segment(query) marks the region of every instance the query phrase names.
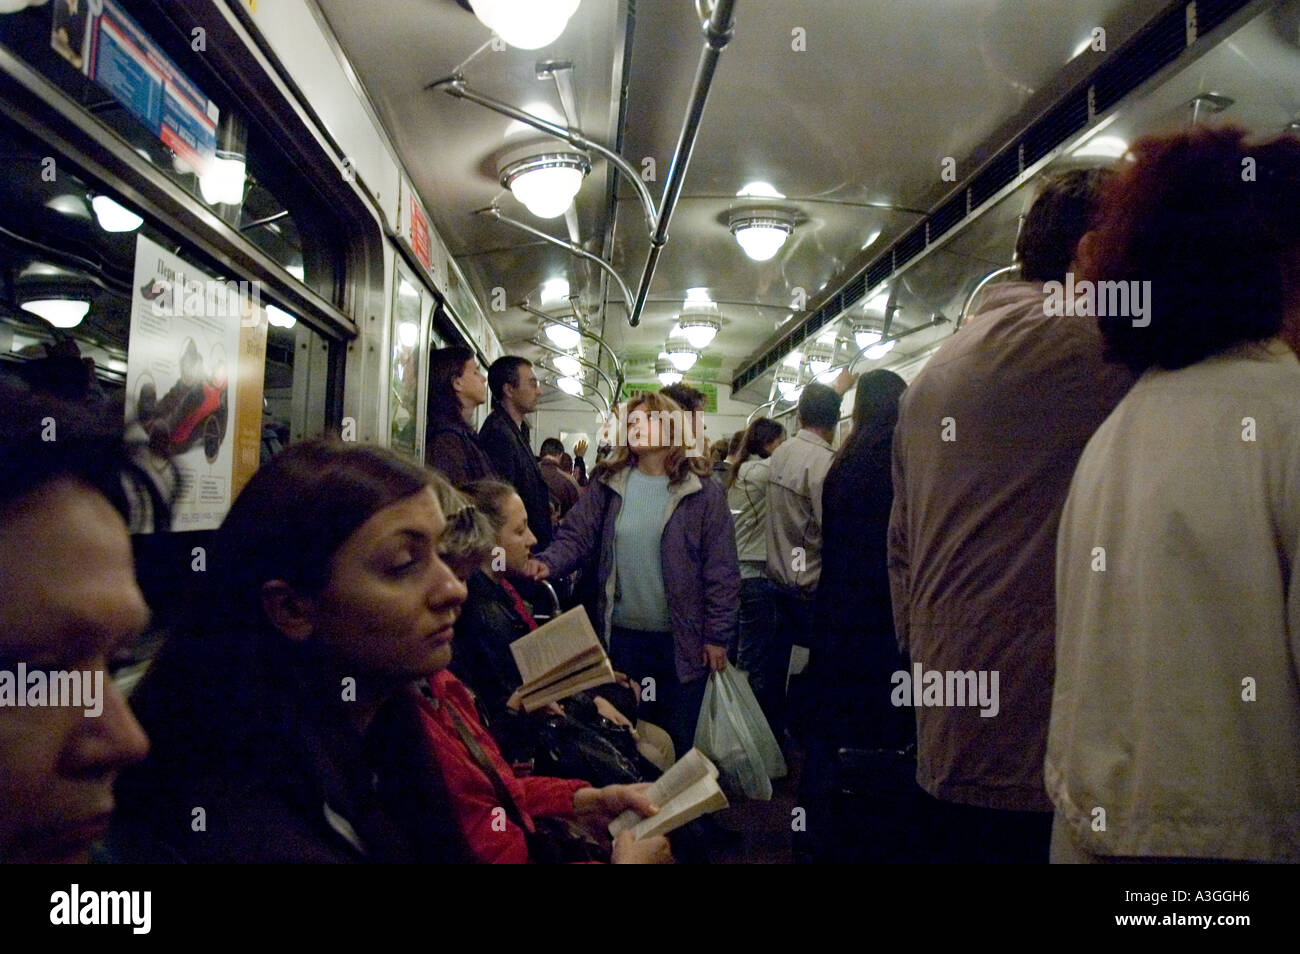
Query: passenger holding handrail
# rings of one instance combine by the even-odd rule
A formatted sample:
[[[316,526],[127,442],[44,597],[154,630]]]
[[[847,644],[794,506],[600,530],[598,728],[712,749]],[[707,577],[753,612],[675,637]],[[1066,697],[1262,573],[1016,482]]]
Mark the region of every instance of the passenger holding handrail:
[[[618,434],[613,452],[595,467],[589,486],[557,532],[556,541],[539,556],[535,567],[539,577],[567,575],[588,560],[595,568],[597,599],[596,630],[607,639],[613,665],[642,686],[643,717],[668,730],[679,757],[691,748],[709,672],[726,668],[728,648],[734,645],[740,585],[732,520],[722,488],[708,477],[707,459],[689,454],[697,445],[679,405],[664,394],[651,392],[635,398],[628,405],[626,433]]]

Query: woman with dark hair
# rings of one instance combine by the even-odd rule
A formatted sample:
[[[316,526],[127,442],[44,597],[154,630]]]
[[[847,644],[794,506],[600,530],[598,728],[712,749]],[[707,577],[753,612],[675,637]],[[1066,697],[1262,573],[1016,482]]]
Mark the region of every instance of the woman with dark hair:
[[[469,348],[454,346],[435,350],[430,354],[428,401],[428,421],[425,446],[425,462],[442,472],[457,487],[473,481],[495,476],[495,472],[470,423],[476,408],[487,400],[487,382]]]
[[[128,825],[119,841],[146,858],[222,862],[372,862],[527,861],[526,830],[488,828],[483,803],[502,805],[488,777],[476,764],[478,754],[498,768],[526,826],[538,815],[566,815],[596,824],[624,806],[650,810],[641,791],[594,789],[572,779],[514,780],[477,719],[467,692],[446,669],[465,588],[441,558],[439,549],[447,526],[439,500],[442,478],[380,447],[309,442],[292,446],[257,472],[235,501],[213,544],[204,593],[192,600],[193,619],[171,637],[132,700],[154,743],[150,758],[119,784]],[[663,846],[622,845],[623,859]],[[420,694],[427,677],[433,699]]]
[[[1300,164],[1300,140],[1247,141],[1243,130],[1199,128],[1167,137],[1142,139],[1130,148],[1136,159],[1104,194],[1100,227],[1080,244],[1085,293],[1106,304],[1099,322],[1107,354],[1143,374],[1089,441],[1073,477],[1058,533],[1056,669],[1044,778],[1056,810],[1051,852],[1053,862],[1192,859],[1300,861],[1300,600],[1294,568],[1300,560]]]
[[[786,439],[785,427],[771,418],[758,417],[743,432],[735,463],[730,469],[724,487],[733,517],[741,583],[738,623],[739,636],[735,663],[745,672],[752,672],[764,647],[770,645],[776,620],[772,595],[777,586],[766,576],[766,541],[767,493],[770,474],[769,455]]]
[[[809,706],[817,718],[808,720],[808,754],[800,794],[811,815],[827,810],[829,793],[843,787],[848,776],[864,776],[853,788],[860,798],[851,821],[825,816],[813,830],[814,860],[897,863],[909,860],[906,833],[924,824],[919,814],[924,794],[915,781],[915,726],[911,709],[892,705],[893,673],[908,669],[907,657],[897,649],[886,559],[888,529],[892,504],[891,447],[905,381],[893,372],[879,368],[857,379],[851,432],[829,468],[822,490],[823,533],[821,574],[814,602],[814,626],[823,641],[808,666]],[[853,859],[838,855],[846,825],[853,825]],[[836,754],[843,748],[855,749],[851,759]],[[819,840],[816,831],[841,833]]]
[[[810,662],[810,678],[819,716],[818,732],[839,745],[868,748],[903,748],[913,741],[914,725],[910,710],[890,705],[891,677],[907,660],[897,651],[886,559],[886,539],[892,504],[891,447],[904,381],[892,371],[877,369],[859,377],[856,387],[851,434],[841,447],[827,473],[822,492],[823,529],[822,568],[814,605],[815,629],[824,636],[820,652]]]
[[[631,400],[626,414],[626,433],[616,434],[614,452],[595,466],[589,486],[557,532],[556,540],[539,557],[538,576],[565,576],[591,559],[595,566],[596,612],[592,623],[607,640],[614,667],[643,685],[656,687],[653,700],[643,693],[642,716],[669,731],[678,758],[691,748],[709,672],[725,669],[728,648],[734,644],[739,593],[733,522],[722,489],[710,479],[707,459],[687,455],[695,443],[680,406],[662,393],[649,392]]]

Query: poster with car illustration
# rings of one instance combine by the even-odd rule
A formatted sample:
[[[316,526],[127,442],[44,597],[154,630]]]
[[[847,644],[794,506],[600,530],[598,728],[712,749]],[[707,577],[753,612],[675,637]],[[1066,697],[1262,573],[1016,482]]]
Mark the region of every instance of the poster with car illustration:
[[[180,471],[181,485],[172,528],[177,531],[217,528],[229,508],[233,489],[232,382],[236,381],[240,351],[241,309],[248,310],[248,288],[221,282],[142,235],[137,240],[127,376],[126,422],[137,439],[146,440],[160,468],[170,459]]]

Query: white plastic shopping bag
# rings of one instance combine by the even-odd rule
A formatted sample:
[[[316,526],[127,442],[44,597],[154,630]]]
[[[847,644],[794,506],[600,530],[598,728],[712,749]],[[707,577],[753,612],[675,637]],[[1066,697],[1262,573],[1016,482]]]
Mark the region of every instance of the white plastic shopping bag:
[[[784,777],[787,769],[778,744],[749,686],[746,674],[729,665],[724,671],[711,673],[704,697],[695,736],[695,745],[712,760],[719,770],[722,787],[730,793],[740,793],[752,800],[770,800],[772,793],[771,779]]]

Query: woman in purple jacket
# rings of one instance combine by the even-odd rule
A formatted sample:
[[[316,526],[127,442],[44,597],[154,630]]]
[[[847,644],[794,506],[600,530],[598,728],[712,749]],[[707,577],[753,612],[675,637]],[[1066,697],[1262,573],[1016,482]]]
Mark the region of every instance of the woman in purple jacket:
[[[708,478],[708,460],[688,456],[697,428],[688,428],[681,407],[663,394],[649,393],[631,401],[613,453],[594,468],[589,486],[558,529],[555,541],[539,556],[538,576],[564,576],[584,565],[595,570],[597,596],[593,624],[606,638],[613,665],[641,685],[642,717],[667,729],[680,758],[691,746],[709,671],[723,671],[736,634],[740,584],[732,518],[721,486]]]

